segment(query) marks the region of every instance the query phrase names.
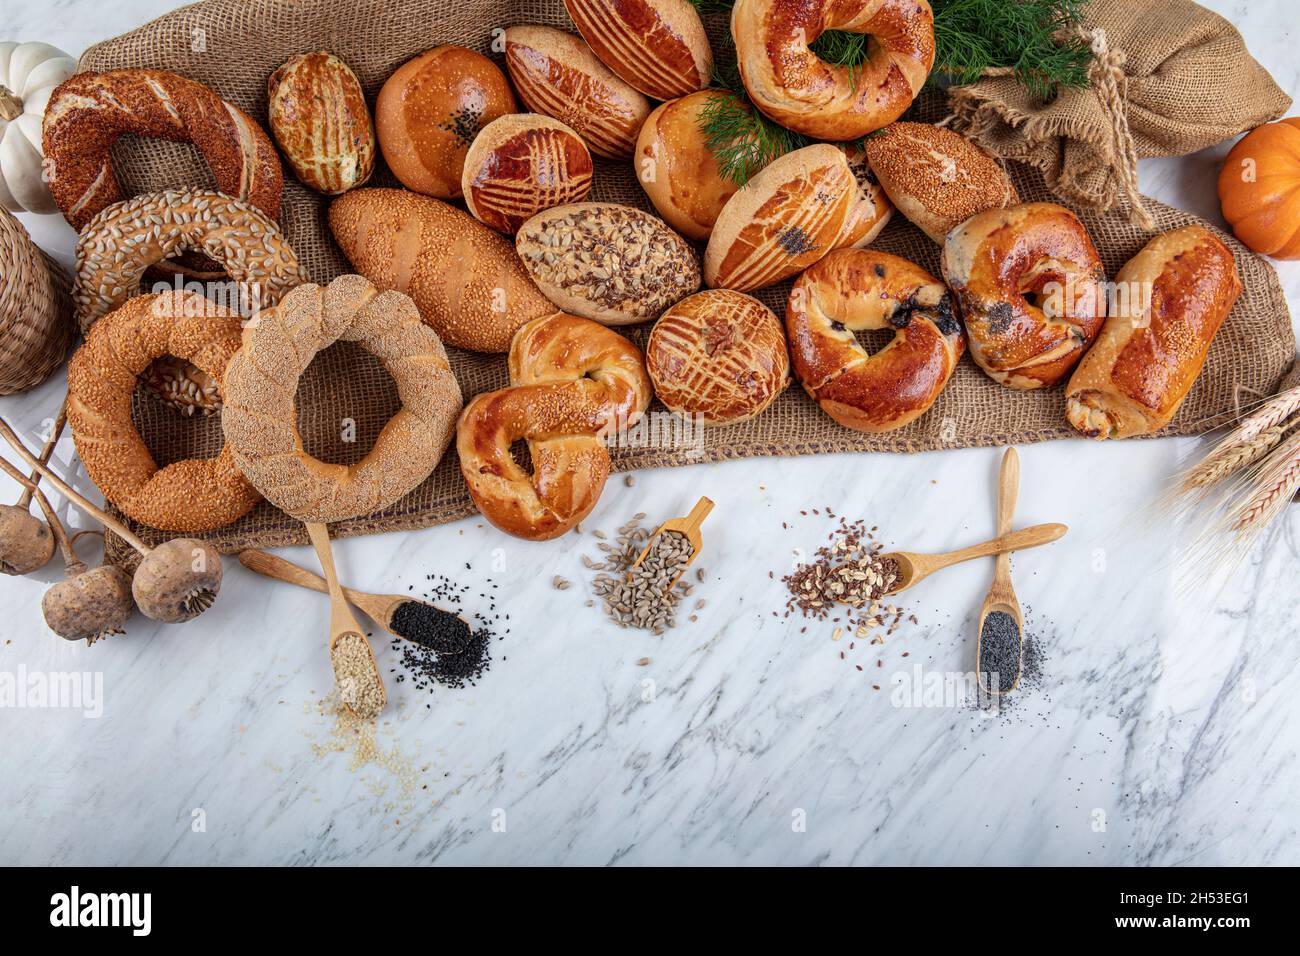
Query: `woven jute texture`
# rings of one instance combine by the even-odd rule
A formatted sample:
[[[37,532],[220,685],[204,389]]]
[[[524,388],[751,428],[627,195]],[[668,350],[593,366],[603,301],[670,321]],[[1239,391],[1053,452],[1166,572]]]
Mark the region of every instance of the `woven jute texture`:
[[[69,275],[33,242],[22,224],[6,210],[0,208],[0,396],[31,389],[45,380],[66,358],[74,333]]]
[[[1092,47],[1119,67],[1124,114],[1136,158],[1183,155],[1214,145],[1282,115],[1292,102],[1264,68],[1251,57],[1239,32],[1226,19],[1190,0],[1090,0],[1084,7],[1083,25],[1087,33],[1102,30],[1101,43]],[[1105,65],[1096,62],[1090,88],[1061,90],[1052,100],[1044,103],[1009,76],[992,76],[953,91],[954,126],[1000,158],[1030,163],[1043,172],[1048,184],[1061,198],[1100,209],[1111,209],[1122,194],[1120,182],[1125,164],[1122,126],[1118,131],[1098,77]]]
[[[572,29],[560,0],[405,0],[401,3],[339,3],[334,0],[211,0],[167,15],[129,34],[93,47],[82,58],[83,70],[149,66],[173,70],[209,85],[255,117],[266,121],[266,77],[295,53],[325,48],[342,57],[357,72],[371,101],[391,72],[411,56],[448,41],[489,53],[495,29],[536,22]],[[1030,442],[1070,436],[1061,388],[1042,393],[1015,393],[992,382],[966,358],[931,412],[902,430],[882,435],[859,434],[836,425],[795,384],[757,421],[707,431],[701,445],[621,447],[613,451],[616,470],[669,466],[760,456],[866,451],[907,451]],[[1292,363],[1296,349],[1285,302],[1272,268],[1225,235],[1236,256],[1246,292],[1215,341],[1206,370],[1167,434],[1190,434],[1207,430],[1232,415],[1240,396],[1271,392]],[[398,404],[393,384],[375,361],[351,346],[335,345],[318,356],[299,385],[299,420],[307,451],[325,460],[350,464],[360,459]],[[425,527],[473,514],[453,449],[420,487],[387,510],[332,526],[336,537]],[[286,176],[282,220],[288,237],[314,280],[323,282],[349,269],[324,226],[326,201]],[[126,191],[211,183],[192,149],[163,142],[121,142],[114,157]],[[137,424],[160,463],[215,454],[221,441],[217,420],[184,420],[142,392],[136,398]],[[302,526],[264,502],[242,521],[206,537],[222,551],[307,542]],[[1111,274],[1150,238],[1118,218],[1083,217]],[[504,358],[448,350],[466,398],[507,384]],[[916,228],[897,216],[875,245],[912,260],[938,274],[938,248]],[[599,162],[593,197],[651,209],[628,164]],[[1023,164],[1012,171],[1023,198],[1050,198],[1040,173]],[[1154,202],[1151,206],[1161,231],[1198,220]],[[941,94],[928,94],[913,110],[914,118],[934,120],[947,110]],[[782,315],[788,284],[761,292],[760,298]],[[342,442],[344,418],[355,422],[355,442]],[[709,18],[715,40],[725,28],[726,18]],[[146,528],[135,529],[150,543],[166,537]],[[374,184],[394,185],[391,175],[381,167]],[[630,332],[641,343],[649,326]]]

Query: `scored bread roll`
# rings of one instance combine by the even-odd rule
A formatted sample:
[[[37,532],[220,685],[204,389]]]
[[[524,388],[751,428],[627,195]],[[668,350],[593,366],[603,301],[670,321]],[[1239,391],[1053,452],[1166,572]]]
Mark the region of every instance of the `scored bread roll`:
[[[504,33],[506,67],[521,100],[532,111],[556,118],[572,127],[596,155],[612,159],[625,159],[632,155],[637,135],[651,108],[646,97],[618,77],[601,62],[581,38],[551,27],[530,25],[507,28]]]
[[[838,247],[861,248],[867,246],[876,238],[892,218],[894,207],[877,178],[871,170],[861,144],[846,144],[837,144],[844,153],[848,165],[858,184],[859,201],[855,213],[847,219]]]
[[[671,226],[689,239],[702,241],[708,238],[723,207],[739,186],[721,176],[714,153],[707,146],[700,124],[701,111],[711,103],[733,95],[723,91],[705,90],[659,105],[642,125],[636,145],[635,161],[638,180],[656,209]]]
[[[861,240],[861,193],[843,152],[838,146],[822,143],[795,150],[774,160],[726,202],[711,234],[704,258],[704,281],[710,287],[747,291],[773,285],[813,264],[832,249]]]
[[[1232,252],[1209,230],[1193,224],[1155,237],[1117,273],[1114,285],[1115,304],[1095,344],[1076,368],[1067,388],[1067,419],[1086,436],[1099,439],[1120,438],[1157,432],[1172,420],[1204,366],[1212,340],[1230,312],[1242,288]]]
[[[494,119],[517,111],[517,104],[506,77],[486,56],[458,46],[444,45],[423,53],[404,64],[385,83],[376,99],[375,124],[383,157],[398,180],[409,189],[440,198],[455,198],[461,195],[461,177],[466,153],[479,131]]]
[[[582,202],[591,190],[593,165],[588,147],[573,129],[561,121],[535,113],[505,115],[487,125],[475,139],[466,155],[462,181],[462,189],[467,207],[473,216],[494,229],[512,235],[533,215],[559,205]]]
[[[342,195],[329,208],[329,224],[335,239],[355,269],[382,290],[395,289],[413,298],[422,318],[446,344],[475,351],[495,353],[508,351],[513,332],[530,320],[557,311],[526,274],[510,242],[461,211],[438,200],[397,189],[361,188]]]
[[[1019,196],[1005,171],[986,153],[956,132],[929,124],[912,122],[896,122],[863,141],[867,162],[895,207],[937,243],[942,245],[947,234],[952,228],[984,210],[1018,204]]]
[[[702,291],[680,301],[659,318],[646,345],[646,363],[657,396],[671,411],[684,415],[699,415],[704,425],[721,425],[747,421],[762,413],[789,385],[789,358],[782,324],[770,309],[754,298],[728,289]]]
[[[579,32],[599,58],[615,73],[647,96],[666,101],[703,89],[709,83],[713,68],[713,59],[704,26],[694,6],[687,0],[565,0],[565,6]]]

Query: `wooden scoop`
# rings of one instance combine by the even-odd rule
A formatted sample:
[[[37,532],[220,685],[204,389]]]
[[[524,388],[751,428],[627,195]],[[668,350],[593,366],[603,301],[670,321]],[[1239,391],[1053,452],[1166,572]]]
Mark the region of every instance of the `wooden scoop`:
[[[239,554],[239,560],[248,569],[263,576],[322,593],[329,593],[328,583],[324,578],[283,558],[255,549],[248,549]],[[461,616],[409,595],[381,594],[368,593],[342,586],[341,590],[348,602],[372,618],[382,629],[396,637],[410,639],[392,629],[392,617],[399,606],[408,603],[417,603],[436,608],[439,612],[459,618],[468,629],[469,625]]]
[[[306,528],[324,572],[331,601],[331,615],[329,649],[333,660],[338,642],[346,635],[355,635],[365,644],[373,674],[366,677],[374,681],[380,689],[381,695],[380,711],[386,703],[386,693],[383,688],[382,677],[372,651],[363,631],[351,611],[338,581],[327,526],[321,523],[305,522]],[[352,701],[347,700],[345,695],[345,704],[359,717],[375,716],[357,713]]]
[[[1023,638],[1023,615],[1011,582],[1009,554],[1003,552],[996,555],[994,578],[979,615],[977,636],[976,669],[980,687],[989,692],[1000,695],[1014,690],[1019,683],[1021,668],[1020,664]],[[1016,633],[1015,638],[1016,644],[1014,674],[1008,684],[1006,674],[999,674],[996,687],[991,688],[983,669],[984,662],[983,643],[986,618],[993,612],[1005,612],[1015,621]],[[1017,500],[1020,469],[1018,454],[1014,447],[1010,447],[1004,454],[1000,471],[997,522],[998,534],[1003,535],[1009,531],[1013,518]]]
[[[1067,525],[1056,523],[1046,523],[1019,530],[982,543],[955,551],[939,554],[922,554],[910,552],[892,552],[881,554],[880,558],[893,558],[898,564],[900,576],[888,593],[897,594],[938,571],[953,565],[976,558],[1002,554],[1048,544],[1062,537],[1068,530]]]
[[[669,584],[668,589],[672,588],[685,570],[692,564],[702,549],[702,538],[698,530],[715,505],[708,497],[701,497],[691,511],[686,517],[670,519],[662,524],[648,540],[646,546],[631,567],[637,568],[646,557],[655,538],[666,531],[678,532],[686,537],[692,548],[690,558]],[[631,568],[628,573],[630,578]]]

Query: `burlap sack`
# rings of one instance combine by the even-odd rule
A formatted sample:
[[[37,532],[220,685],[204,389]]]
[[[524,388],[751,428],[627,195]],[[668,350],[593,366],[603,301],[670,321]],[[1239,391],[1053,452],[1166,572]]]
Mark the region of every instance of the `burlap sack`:
[[[257,118],[266,117],[266,78],[283,60],[304,50],[329,49],[353,66],[372,99],[388,75],[409,57],[441,43],[456,42],[488,53],[495,29],[521,22],[571,27],[561,0],[429,0],[347,5],[328,0],[211,0],[172,13],[122,37],[97,45],[82,56],[83,69],[151,66],[175,70],[209,85]],[[855,432],[836,425],[795,384],[757,421],[706,431],[701,443],[615,449],[615,467],[620,470],[775,455],[865,451],[909,451],[1040,441],[1074,434],[1063,418],[1063,390],[1022,394],[997,385],[965,358],[932,411],[907,427],[881,436]],[[1213,346],[1208,366],[1167,434],[1191,434],[1209,429],[1232,415],[1239,395],[1271,392],[1294,359],[1295,345],[1285,301],[1271,266],[1225,235],[1236,255],[1246,291]],[[309,367],[298,392],[299,420],[307,451],[325,460],[349,463],[359,460],[398,404],[391,380],[372,358],[346,344],[329,348]],[[332,526],[336,537],[429,526],[474,513],[452,450],[419,488],[385,511]],[[323,225],[326,200],[286,177],[282,224],[314,280],[329,280],[349,268]],[[167,143],[134,141],[118,144],[116,164],[127,191],[211,182],[192,149]],[[222,441],[217,420],[184,420],[142,391],[136,398],[136,423],[160,462],[214,454]],[[307,542],[301,525],[264,502],[243,520],[207,536],[222,551]],[[1116,218],[1084,217],[1109,271],[1113,272],[1150,238]],[[466,397],[507,384],[504,358],[448,350]],[[915,261],[938,274],[938,248],[920,231],[898,216],[877,241],[877,247]],[[650,208],[628,164],[599,162],[593,197]],[[1026,200],[1050,197],[1040,174],[1021,165],[1013,173]],[[1184,213],[1153,203],[1161,231],[1198,220]],[[935,119],[945,107],[937,94],[916,105],[917,118]],[[788,284],[759,294],[781,314]],[[356,442],[342,442],[340,423],[345,417],[356,421]],[[146,528],[135,528],[147,542],[169,537]],[[390,174],[380,169],[375,183],[394,184]],[[708,25],[716,34],[727,21],[714,17]],[[111,552],[120,559],[127,554],[118,541]],[[643,342],[647,326],[631,332]]]
[[[1083,25],[1097,57],[1091,69],[1092,87],[1062,90],[1049,102],[1041,101],[1010,76],[994,76],[951,90],[952,125],[1003,159],[1028,163],[1042,171],[1047,184],[1060,199],[1106,211],[1124,199],[1124,179],[1136,159],[1187,154],[1212,146],[1284,114],[1292,101],[1249,53],[1239,32],[1226,19],[1189,0],[1090,0],[1084,7]],[[1109,102],[1106,73],[1117,70],[1119,109]]]

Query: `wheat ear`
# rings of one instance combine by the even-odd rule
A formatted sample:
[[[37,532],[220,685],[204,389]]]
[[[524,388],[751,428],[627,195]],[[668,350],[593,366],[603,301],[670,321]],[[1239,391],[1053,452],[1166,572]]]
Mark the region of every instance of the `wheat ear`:
[[[1296,433],[1266,458],[1259,469],[1254,492],[1234,509],[1232,529],[1242,535],[1251,536],[1264,528],[1291,500],[1300,486],[1300,433]]]
[[[1271,398],[1244,419],[1238,429],[1233,433],[1241,443],[1253,440],[1266,430],[1282,423],[1300,408],[1300,386],[1296,386]]]
[[[1266,429],[1248,441],[1237,441],[1235,432],[1226,439],[1186,473],[1181,482],[1184,491],[1211,486],[1240,469],[1256,462],[1279,443],[1288,428],[1284,423]]]

